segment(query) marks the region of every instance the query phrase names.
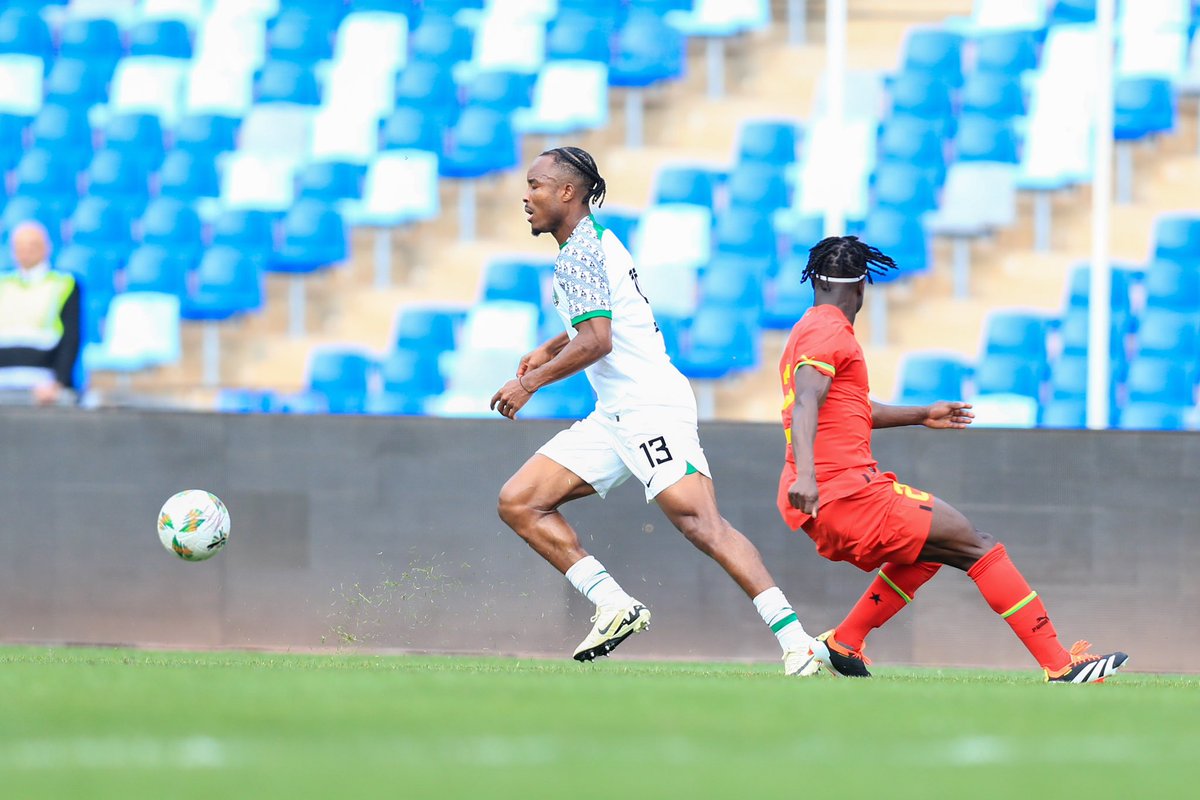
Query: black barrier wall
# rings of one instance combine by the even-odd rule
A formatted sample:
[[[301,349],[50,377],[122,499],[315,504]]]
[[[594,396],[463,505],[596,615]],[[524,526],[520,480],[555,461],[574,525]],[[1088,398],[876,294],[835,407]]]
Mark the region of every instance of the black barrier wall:
[[[494,499],[505,478],[563,424],[529,422],[14,410],[0,411],[0,641],[110,643],[248,647],[378,647],[567,656],[589,627],[592,608],[497,519]],[[997,431],[934,432],[918,429],[880,432],[874,444],[881,467],[959,507],[981,528],[997,535],[1045,601],[1065,643],[1088,637],[1099,649],[1126,648],[1140,669],[1185,671],[1199,662],[1200,434]],[[778,657],[777,646],[750,603],[716,565],[687,544],[635,485],[625,485],[604,501],[591,497],[566,508],[585,544],[654,615],[653,629],[624,645],[621,656],[756,659]],[[723,514],[755,542],[812,634],[837,623],[871,578],[851,567],[820,560],[805,536],[787,531],[773,506],[784,443],[776,425],[712,424],[701,429]],[[946,567],[868,647],[877,662],[1035,667],[1004,623],[992,614],[965,575]],[[155,530],[156,510],[170,494],[186,488],[207,488],[226,500],[232,519],[231,543],[211,562],[184,563],[160,547]]]

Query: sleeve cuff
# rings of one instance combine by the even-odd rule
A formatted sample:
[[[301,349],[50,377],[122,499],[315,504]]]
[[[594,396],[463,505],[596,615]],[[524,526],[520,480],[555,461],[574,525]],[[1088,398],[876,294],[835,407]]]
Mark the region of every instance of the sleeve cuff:
[[[802,357],[796,364],[794,371],[798,371],[802,366],[810,366],[825,374],[831,378],[835,377],[836,373],[834,366],[829,363],[810,358]]]
[[[612,316],[611,310],[603,309],[599,309],[584,313],[571,319],[571,326],[575,327],[582,322],[592,318],[603,317],[611,320]]]

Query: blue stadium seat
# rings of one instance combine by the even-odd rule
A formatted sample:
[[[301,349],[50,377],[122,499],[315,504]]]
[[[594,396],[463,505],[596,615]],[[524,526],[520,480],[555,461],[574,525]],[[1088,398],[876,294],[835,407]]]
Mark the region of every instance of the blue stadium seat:
[[[270,410],[273,403],[272,393],[268,391],[247,389],[223,389],[218,393],[216,410],[221,413],[245,414],[258,413],[265,413]]]
[[[1088,385],[1087,379],[1088,371],[1087,354],[1065,354],[1051,366],[1050,375],[1050,397],[1055,400],[1086,400]]]
[[[611,56],[615,16],[605,16],[605,11],[616,11],[612,3],[598,13],[563,10],[560,3],[560,14],[551,22],[546,39],[546,59],[565,59],[598,61],[607,64]]]
[[[16,193],[43,200],[61,203],[66,202],[68,197],[72,198],[77,194],[76,170],[56,153],[39,147],[26,151],[15,168]]]
[[[875,283],[884,283],[921,273],[929,269],[929,238],[917,215],[886,207],[879,207],[869,212],[861,236],[864,241],[885,253],[896,262],[898,268],[872,277]]]
[[[1043,317],[1014,311],[1002,311],[990,313],[987,319],[984,351],[986,355],[1010,355],[1017,356],[1041,369],[1047,364],[1046,342],[1047,322]]]
[[[729,176],[727,186],[730,208],[739,208],[754,209],[761,213],[786,207],[790,204],[789,189],[782,172],[778,167],[762,163],[742,163]]]
[[[764,298],[762,323],[765,328],[773,330],[790,330],[807,310],[812,307],[814,291],[811,284],[801,279],[807,259],[799,257],[791,257],[783,263],[774,279],[769,285]]]
[[[106,295],[94,292],[89,293],[85,288],[83,294],[83,300],[81,310],[81,338],[84,345],[95,343],[102,341],[104,320],[112,299],[112,295]]]
[[[182,118],[174,130],[174,147],[214,159],[217,154],[235,149],[236,143],[236,136],[239,120],[229,117],[210,114],[194,114]]]
[[[977,394],[1015,394],[1036,399],[1040,396],[1041,368],[1022,357],[1010,355],[987,355],[979,361],[975,368],[974,377],[975,390]]]
[[[610,69],[609,77],[610,85],[625,87],[644,87],[663,81],[683,77],[686,61],[685,38],[674,28],[668,25],[658,14],[641,9],[633,9],[617,33],[613,56],[609,63]]]
[[[595,408],[595,395],[584,373],[580,372],[565,379],[548,385],[538,390],[522,409],[519,416],[529,419],[539,418],[552,419],[583,419]]]
[[[84,298],[103,298],[105,305],[116,292],[116,275],[121,265],[117,257],[109,251],[84,244],[73,243],[62,248],[53,258],[56,269],[75,275],[81,286]]]
[[[181,356],[179,298],[169,295],[147,292],[125,292],[114,297],[106,316],[102,341],[84,350],[83,361],[86,369],[131,372],[162,365],[178,363]]]
[[[933,354],[914,353],[904,357],[901,367],[900,392],[896,402],[903,405],[924,405],[941,400],[955,400],[963,396],[963,384],[971,371],[956,357]]]
[[[1036,68],[1038,60],[1036,34],[1031,31],[1014,30],[1010,31],[987,33],[979,37],[976,43],[975,68],[977,73],[997,73],[1008,76],[1017,77],[1022,72]]]
[[[943,140],[936,126],[920,118],[908,115],[893,116],[885,123],[877,148],[877,156],[881,166],[888,163],[901,163],[920,168],[926,175],[929,182],[935,186],[941,186],[945,178],[946,164]]]
[[[163,130],[159,118],[149,114],[133,114],[128,113],[115,115],[109,119],[104,129],[104,145],[107,150],[120,152],[128,157],[134,157],[144,170],[154,171],[160,166],[165,153]]]
[[[744,314],[737,310],[700,306],[690,327],[684,351],[678,359],[672,358],[678,368],[688,377],[699,379],[716,379],[735,373],[755,368],[759,362],[759,338],[760,330],[757,325],[747,321]]]
[[[364,413],[369,379],[374,366],[370,358],[360,353],[335,350],[319,350],[310,356],[309,369],[309,391],[326,397],[329,413]]]
[[[1130,270],[1115,265],[1111,272],[1110,302],[1115,324],[1123,330],[1127,328],[1131,315],[1131,287],[1134,281]],[[1085,309],[1089,306],[1090,288],[1090,265],[1080,264],[1072,268],[1068,283],[1068,296],[1067,305],[1068,309]]]
[[[695,167],[675,166],[667,166],[660,170],[655,178],[654,203],[683,203],[713,207],[714,201],[714,176],[709,170]]]
[[[1175,125],[1175,102],[1171,85],[1166,79],[1150,77],[1119,77],[1114,86],[1114,137],[1119,140],[1137,140],[1153,134],[1171,131]]]
[[[215,163],[211,156],[207,158],[182,149],[175,149],[166,154],[159,173],[160,191],[163,196],[173,197],[189,202],[205,197],[214,198],[220,195],[220,183]]]
[[[238,250],[258,259],[266,259],[275,249],[274,217],[271,213],[261,210],[239,209],[225,209],[219,213],[212,223],[212,243]]]
[[[1094,23],[1096,19],[1096,0],[1056,0],[1052,8],[1049,20],[1049,25],[1054,26],[1063,24],[1086,23]]]
[[[1181,312],[1194,312],[1200,308],[1200,269],[1196,266],[1184,266],[1171,261],[1154,261],[1149,266],[1145,274],[1146,307]]]
[[[255,77],[254,94],[258,103],[278,102],[305,105],[319,105],[321,101],[317,80],[312,70],[299,64],[287,61],[276,60],[265,62]]]
[[[445,383],[440,371],[437,354],[432,352],[405,348],[396,348],[380,364],[381,389],[386,393],[404,395],[423,401],[445,391]]]
[[[189,29],[183,21],[175,19],[162,19],[160,20],[144,20],[134,25],[129,32],[130,46],[130,54],[134,56],[160,56],[183,59],[190,59],[192,55],[192,43]]]
[[[1191,313],[1182,313],[1164,310],[1150,309],[1144,313],[1139,323],[1137,338],[1137,351],[1140,356],[1174,357],[1181,361],[1195,364],[1200,363],[1200,308]]]
[[[1154,236],[1155,258],[1174,261],[1196,267],[1200,264],[1200,219],[1194,216],[1173,214],[1158,217],[1155,222]]]
[[[187,292],[186,278],[189,270],[194,266],[194,262],[177,252],[157,244],[146,244],[135,249],[130,255],[124,270],[125,290],[130,291],[141,291],[158,292],[172,295],[181,299],[185,297]]]
[[[898,212],[916,217],[937,207],[937,188],[932,182],[927,171],[908,163],[890,161],[882,164],[877,168],[874,181],[874,195],[876,207],[893,209]]]
[[[472,77],[462,88],[467,103],[480,108],[489,108],[507,114],[521,108],[529,108],[532,98],[533,76],[509,71],[481,71]]]
[[[24,148],[24,137],[28,121],[25,117],[0,112],[0,172],[6,172],[16,166]]]
[[[0,13],[0,53],[26,54],[46,58],[52,57],[52,41],[48,26],[39,15],[17,8],[12,8]]]
[[[514,132],[511,119],[505,115],[490,109],[469,107],[464,110],[462,115],[450,134],[444,157],[439,163],[439,171],[444,177],[457,178],[474,178],[513,168],[517,165],[519,158],[518,138]]]
[[[1086,403],[1081,400],[1064,399],[1052,401],[1041,406],[1040,413],[1039,427],[1054,429],[1078,429],[1086,427]]]
[[[777,241],[770,215],[757,210],[742,208],[731,208],[717,217],[713,233],[713,246],[716,253],[769,259],[768,269],[772,269],[777,255]]]
[[[365,168],[359,165],[337,161],[321,161],[308,164],[300,171],[298,178],[299,197],[313,198],[329,203],[361,197]]]
[[[1089,317],[1087,308],[1083,307],[1069,308],[1059,327],[1063,355],[1086,355],[1088,351],[1089,335]],[[1115,371],[1123,375],[1127,362],[1125,343],[1129,318],[1114,316],[1111,321],[1110,334],[1110,356]]]
[[[62,226],[64,215],[73,210],[74,204],[55,199],[51,196],[34,196],[17,194],[9,199],[0,215],[0,229],[6,236],[16,225],[26,221],[37,221],[46,228],[53,245],[57,245],[62,239]]]
[[[429,308],[407,308],[402,310],[397,321],[394,342],[397,349],[407,349],[427,353],[435,356],[443,352],[455,349],[458,326],[463,322],[464,312]]]
[[[108,81],[112,76],[95,63],[81,58],[64,56],[55,60],[45,81],[46,102],[69,107],[85,109],[95,104],[106,102],[108,98]]]
[[[270,271],[298,273],[309,272],[345,261],[349,254],[347,242],[345,221],[337,210],[328,204],[318,200],[309,198],[297,201],[284,217],[282,224],[282,241],[276,253],[267,263]]]
[[[1019,162],[1017,138],[1010,124],[1004,121],[980,115],[965,115],[960,119],[954,146],[958,161],[981,161],[1011,163],[1015,164]]]
[[[140,212],[147,202],[149,197],[148,176],[145,165],[137,156],[124,151],[106,149],[97,151],[86,172],[86,179],[90,195],[107,199]]]
[[[140,231],[140,241],[145,245],[156,245],[175,253],[191,262],[198,262],[203,243],[200,217],[193,207],[175,198],[161,196],[148,204],[138,224]]]
[[[958,34],[939,29],[917,29],[910,32],[904,45],[903,71],[926,74],[942,83],[956,88],[962,85],[963,79],[961,56],[962,40]]]
[[[1182,405],[1192,405],[1195,401],[1195,388],[1197,367],[1195,363],[1185,363],[1169,358],[1148,356],[1134,358],[1130,363],[1126,383],[1129,402],[1149,401]]]
[[[267,42],[267,58],[312,65],[332,56],[332,42],[330,20],[312,14],[313,8],[303,9],[288,7],[274,20],[268,31]],[[322,3],[327,8],[334,4]]]
[[[1120,412],[1118,427],[1124,430],[1164,430],[1175,431],[1184,430],[1186,416],[1190,409],[1189,405],[1146,401],[1128,403]]]
[[[76,172],[91,159],[92,153],[92,134],[86,109],[54,105],[45,105],[33,121],[30,130],[33,146],[53,151],[56,162],[61,163]]]
[[[924,73],[903,72],[896,75],[891,85],[892,113],[915,116],[929,120],[943,120],[947,126],[952,124],[953,110],[949,89],[947,85]],[[946,133],[953,132],[947,129]]]
[[[415,59],[450,65],[470,59],[473,51],[473,34],[470,29],[456,24],[448,14],[431,13],[428,5],[419,25],[410,36],[410,56]]]
[[[968,76],[962,90],[961,102],[963,114],[978,115],[1003,120],[1008,120],[1025,115],[1027,108],[1019,79],[1014,75],[986,72],[977,72]]]
[[[796,125],[790,122],[762,120],[743,122],[738,135],[738,160],[743,163],[750,162],[761,162],[777,166],[795,163],[798,138]]]
[[[124,260],[132,246],[130,207],[112,199],[98,196],[87,196],[81,200],[68,222],[71,242],[90,246],[99,251],[110,253],[120,260]]]
[[[701,305],[706,308],[720,308],[742,312],[747,320],[759,323],[763,312],[764,293],[762,272],[752,268],[746,269],[738,259],[729,259],[718,256],[703,272],[700,283]]]
[[[638,226],[640,217],[636,211],[625,209],[618,209],[609,205],[609,207],[596,209],[593,214],[599,222],[616,236],[628,249],[632,251],[634,239]]]
[[[543,309],[542,276],[544,271],[533,264],[520,261],[501,260],[490,262],[485,269],[482,282],[482,301],[509,300],[531,303]]]
[[[381,147],[386,150],[400,150],[415,149],[439,153],[443,151],[445,134],[442,126],[436,116],[431,115],[415,107],[399,107],[383,122],[381,136]]]
[[[182,311],[183,318],[193,320],[222,320],[260,308],[262,304],[262,278],[261,271],[256,261],[243,252],[231,247],[216,245],[205,251],[195,275],[195,283],[184,300]]]
[[[100,17],[69,19],[65,22],[61,30],[60,56],[86,62],[96,69],[106,70],[111,78],[111,67],[124,55],[124,48],[119,27],[114,20]]]
[[[397,107],[409,106],[444,123],[451,124],[456,121],[460,111],[459,92],[450,69],[436,62],[426,61],[411,61],[396,75],[395,92],[395,102]]]

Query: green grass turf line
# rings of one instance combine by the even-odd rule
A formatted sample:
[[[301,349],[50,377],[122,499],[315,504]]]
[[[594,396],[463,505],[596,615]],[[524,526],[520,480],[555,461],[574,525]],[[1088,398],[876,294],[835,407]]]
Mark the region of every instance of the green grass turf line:
[[[0,648],[0,796],[17,798],[408,797],[802,797],[814,791],[835,791],[839,797],[921,798],[942,797],[1145,796],[1155,793],[1187,794],[1200,776],[1200,679],[1128,673],[1099,686],[1045,686],[1035,671],[881,669],[874,680],[785,679],[776,665],[603,661],[587,665],[558,661],[458,657],[164,652],[75,648]]]

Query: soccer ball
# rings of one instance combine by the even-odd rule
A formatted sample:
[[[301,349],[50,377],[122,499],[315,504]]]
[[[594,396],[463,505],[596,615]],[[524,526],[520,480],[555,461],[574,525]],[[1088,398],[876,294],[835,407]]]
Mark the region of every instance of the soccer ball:
[[[201,561],[209,559],[222,549],[227,541],[230,530],[230,519],[228,511],[222,501],[212,493],[202,490],[187,490],[175,494],[165,502],[160,511],[157,524],[159,537],[164,547],[186,561]]]

